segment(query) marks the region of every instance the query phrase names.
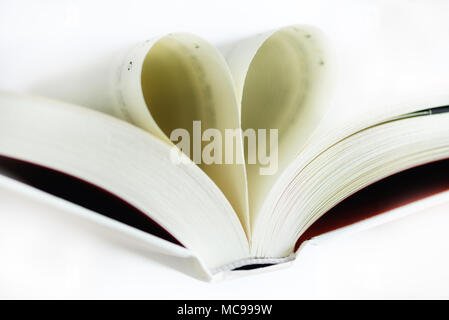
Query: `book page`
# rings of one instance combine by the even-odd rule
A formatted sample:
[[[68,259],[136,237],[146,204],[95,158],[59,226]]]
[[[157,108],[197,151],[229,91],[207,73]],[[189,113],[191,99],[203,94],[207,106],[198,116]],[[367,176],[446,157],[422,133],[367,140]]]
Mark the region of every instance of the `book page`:
[[[245,151],[247,163],[249,198],[252,225],[254,226],[261,205],[265,199],[268,192],[287,166],[304,146],[329,108],[334,78],[333,58],[323,34],[315,28],[309,26],[295,25],[245,39],[237,44],[227,53],[226,57],[236,84],[236,90],[241,100],[242,130],[244,135],[247,130],[267,131],[266,138],[267,151],[261,149],[260,141],[258,141],[257,152],[260,157],[261,151],[277,163],[264,163],[259,156],[257,163],[250,163],[250,153],[254,151],[246,140]],[[277,136],[273,138],[274,132]]]
[[[271,34],[254,37],[252,41],[243,41],[241,45],[231,49],[227,59],[236,80],[237,90],[242,98],[242,127],[279,128],[279,173],[273,176],[261,176],[257,166],[247,165],[251,214],[253,230],[263,202],[270,206],[276,198],[266,197],[275,183],[286,185],[289,180],[281,181],[283,171],[292,160],[306,165],[322,152],[342,139],[363,129],[404,114],[449,103],[449,88],[444,78],[445,73],[440,69],[448,67],[437,62],[444,60],[448,53],[448,46],[435,40],[441,35],[441,30],[415,30],[416,33],[400,29],[405,28],[402,24],[393,32],[388,28],[380,27],[379,33],[374,40],[380,44],[373,49],[373,37],[351,39],[351,35],[341,35],[337,42],[326,46],[326,42],[321,44],[322,48],[336,52],[325,52],[330,57],[324,58],[318,47],[309,55],[327,72],[330,79],[339,79],[331,85],[319,77],[315,86],[321,99],[307,112],[307,104],[301,102],[301,96],[313,96],[313,77],[307,73],[307,65],[300,66],[289,59],[285,51],[292,39],[277,38]],[[439,43],[439,50],[430,50],[423,42]],[[261,73],[250,67],[258,64],[263,66]],[[358,50],[350,51],[351,42],[357,42]],[[305,90],[296,89],[292,83],[300,86],[309,85]],[[288,113],[289,106],[296,106],[296,113]],[[297,47],[295,51],[299,56],[302,49]],[[242,54],[246,49],[254,55]],[[270,41],[274,45],[270,53]],[[269,59],[270,55],[279,59]],[[393,73],[400,76],[391,77]],[[325,114],[319,121],[315,120]],[[416,78],[416,73],[422,76]],[[297,77],[290,77],[291,73]]]
[[[249,220],[246,173],[244,164],[242,140],[240,130],[239,110],[232,79],[225,61],[216,48],[201,38],[188,33],[172,33],[137,45],[125,53],[118,65],[111,89],[113,114],[150,132],[173,147],[176,146],[206,173],[217,185],[227,197],[237,214],[245,230],[249,235]],[[225,145],[226,131],[231,131],[235,134],[229,146]],[[232,152],[230,161],[223,150]],[[213,145],[212,150],[206,149],[206,145]]]
[[[210,270],[246,257],[249,253],[248,244],[243,228],[229,202],[220,190],[207,175],[190,160],[177,165],[170,162],[170,146],[147,132],[120,120],[89,109],[43,98],[31,97],[0,92],[0,152],[2,156],[21,160],[70,175],[106,191],[129,204],[149,217],[168,232],[184,246],[195,253]]]

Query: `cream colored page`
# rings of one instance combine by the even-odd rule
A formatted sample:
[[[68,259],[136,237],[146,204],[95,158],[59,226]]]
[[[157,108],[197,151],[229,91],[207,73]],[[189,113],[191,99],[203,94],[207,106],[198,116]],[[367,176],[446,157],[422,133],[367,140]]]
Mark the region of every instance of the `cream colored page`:
[[[279,171],[273,176],[260,176],[258,166],[247,165],[251,214],[253,223],[262,202],[274,200],[266,196],[287,166],[300,154],[304,164],[317,154],[346,136],[366,127],[399,115],[430,107],[449,104],[449,86],[444,76],[449,72],[448,67],[441,63],[449,53],[447,42],[432,41],[438,48],[424,47],[417,36],[435,39],[444,37],[440,29],[430,34],[421,30],[409,31],[382,28],[376,38],[369,37],[353,39],[351,34],[341,35],[329,45],[319,32],[313,36],[314,29],[298,26],[304,38],[289,37],[286,30],[259,35],[242,42],[229,51],[226,57],[231,69],[239,95],[242,100],[242,127],[279,128]],[[302,60],[302,65],[293,59],[295,52]],[[319,40],[311,45],[307,45],[308,40]],[[303,89],[292,89],[292,83]],[[322,68],[309,68],[318,65]]]
[[[200,257],[208,268],[215,268],[248,256],[248,244],[242,227],[230,204],[223,194],[204,172],[191,162],[175,165],[170,162],[170,147],[145,131],[109,116],[84,108],[46,99],[22,96],[1,92],[0,97],[0,153],[6,156],[31,162],[69,174],[106,190],[129,203],[146,214],[169,232],[184,245]]]
[[[190,137],[188,150],[183,150],[217,185],[227,197],[237,214],[245,230],[249,235],[249,221],[246,174],[243,159],[243,148],[239,131],[233,142],[234,161],[226,163],[225,154],[208,160],[204,158],[204,147],[210,143],[215,142],[216,137],[203,137],[204,131],[208,129],[218,130],[222,136],[221,147],[225,144],[225,129],[239,129],[238,102],[235,93],[231,76],[224,59],[214,47],[199,37],[184,33],[174,33],[140,44],[124,56],[112,90],[115,96],[116,114],[128,121],[142,127],[173,146],[170,138],[179,139],[174,143],[181,142],[177,135],[171,136],[175,129],[186,129]],[[199,134],[194,129],[194,121],[201,121]]]
[[[185,33],[173,33],[145,41],[129,48],[113,52],[90,70],[81,70],[75,79],[69,74],[63,83],[55,83],[52,87],[53,92],[63,100],[74,101],[82,101],[82,105],[118,117],[151,133],[170,146],[175,146],[169,138],[174,129],[186,129],[193,140],[193,121],[201,121],[200,143],[199,154],[194,151],[194,142],[190,141],[190,157],[215,183],[227,197],[238,216],[245,231],[249,234],[249,220],[245,166],[243,160],[243,149],[241,136],[238,131],[233,145],[234,157],[243,161],[234,161],[230,164],[224,164],[224,155],[220,164],[218,160],[212,163],[203,161],[203,149],[213,138],[202,142],[204,129],[213,128],[219,130],[224,138],[224,129],[236,129],[240,128],[238,104],[231,75],[224,59],[215,47],[199,37]],[[67,86],[72,81],[86,84],[83,86]]]
[[[381,27],[378,35],[374,38],[369,34],[365,37],[352,38],[352,34],[332,40],[336,56],[335,63],[337,78],[330,108],[311,138],[274,186],[264,201],[261,211],[263,215],[273,216],[275,204],[280,203],[290,187],[300,187],[304,182],[296,182],[294,177],[308,167],[317,169],[312,176],[302,173],[304,179],[320,174],[322,165],[313,166],[313,162],[316,157],[343,139],[365,128],[406,113],[449,104],[449,87],[446,77],[449,67],[442,62],[449,53],[447,42],[436,40],[448,37],[440,30],[417,30],[413,25],[407,30],[400,30],[401,26],[396,30]],[[312,201],[310,196],[316,194],[316,188],[304,189],[298,193],[308,195],[302,201]],[[263,234],[269,220],[267,217],[258,229],[258,234]],[[432,49],[424,44],[426,38],[433,43]],[[386,143],[390,143],[392,137],[387,134],[383,138]],[[364,154],[359,152],[358,156],[352,159],[355,161]],[[290,245],[296,240],[288,240],[286,248]],[[363,144],[351,148],[364,148]],[[382,136],[382,129],[377,135]],[[305,212],[301,209],[295,212]],[[261,250],[267,248],[262,245]]]
[[[330,98],[333,79],[333,59],[327,47],[326,41],[320,31],[314,28],[299,25],[286,27],[273,32],[256,36],[238,43],[234,48],[230,50],[226,57],[235,81],[237,91],[241,100],[242,129],[268,130],[267,135],[270,129],[278,130],[278,150],[273,149],[267,137],[267,145],[271,146],[271,153],[278,153],[278,164],[274,170],[267,170],[267,166],[260,163],[247,165],[250,210],[252,225],[254,225],[260,207],[270,189],[286,167],[303,147],[313,133],[322,117],[330,106]],[[249,151],[245,145],[245,150],[247,157]]]

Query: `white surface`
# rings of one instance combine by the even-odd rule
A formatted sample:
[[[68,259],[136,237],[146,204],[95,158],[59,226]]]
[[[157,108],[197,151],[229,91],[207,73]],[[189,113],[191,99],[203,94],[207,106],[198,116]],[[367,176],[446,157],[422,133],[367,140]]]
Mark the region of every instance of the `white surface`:
[[[449,65],[446,61],[449,49],[448,33],[449,27],[449,0],[425,1],[362,1],[350,0],[334,1],[330,0],[306,1],[289,0],[269,1],[218,1],[196,0],[140,1],[132,0],[102,1],[80,0],[29,1],[1,0],[0,5],[0,70],[0,88],[46,95],[50,97],[69,99],[79,103],[91,100],[96,88],[87,94],[88,98],[69,95],[80,87],[86,93],[85,81],[79,81],[88,70],[96,68],[107,58],[114,55],[121,49],[150,38],[170,32],[183,31],[195,33],[221,48],[240,39],[290,24],[309,24],[322,29],[332,41],[336,52],[340,76],[337,99],[356,99],[363,105],[388,101],[391,105],[414,96],[442,94],[441,89],[447,89],[446,81]]]
[[[323,29],[334,42],[345,73],[345,88],[353,87],[352,98],[368,104],[378,100],[380,95],[398,101],[411,95],[443,93],[449,68],[447,61],[449,20],[449,1],[396,1],[392,3],[385,1],[219,1],[3,1],[0,6],[0,88],[44,95],[56,98],[68,98],[63,91],[55,91],[53,84],[68,78],[75,79],[66,86],[82,87],[83,83],[76,81],[78,75],[98,61],[127,45],[170,31],[187,31],[195,33],[220,46],[252,34],[295,23],[311,24]],[[396,297],[449,297],[448,259],[446,255],[449,241],[447,209],[441,208],[410,216],[399,221],[313,247],[306,248],[292,268],[210,285],[193,279],[156,262],[152,255],[109,240],[108,236],[99,239],[89,227],[75,229],[72,234],[63,234],[61,239],[70,239],[67,252],[61,256],[48,252],[48,260],[35,259],[35,264],[21,263],[20,246],[43,248],[48,240],[25,223],[30,216],[42,215],[44,223],[56,227],[60,210],[25,199],[7,190],[1,190],[0,213],[11,215],[11,229],[23,235],[21,242],[2,246],[9,263],[2,264],[9,276],[3,277],[0,295],[4,297],[88,297],[195,298],[270,298],[365,297],[389,298]],[[89,253],[76,251],[79,243],[88,244],[94,240],[103,249]],[[83,103],[83,97],[75,97],[72,102]],[[87,254],[92,254],[92,259],[78,261]],[[54,261],[52,270],[46,267],[48,261]]]
[[[190,276],[196,275],[194,263],[177,258],[150,252],[144,242],[107,225],[101,225],[65,209],[56,202],[45,202],[23,193],[17,188],[8,188],[4,184],[0,186],[0,249],[3,257],[0,266],[0,298],[207,298],[269,298],[273,299],[284,298],[449,298],[449,277],[446,271],[449,267],[447,255],[449,248],[449,191],[432,202],[432,206],[424,205],[413,206],[417,211],[408,215],[401,209],[391,214],[400,219],[394,220],[389,215],[373,219],[390,221],[367,229],[363,224],[348,231],[331,233],[305,245],[296,261],[289,267],[270,272],[214,283],[207,283]],[[191,275],[180,273],[181,269]]]

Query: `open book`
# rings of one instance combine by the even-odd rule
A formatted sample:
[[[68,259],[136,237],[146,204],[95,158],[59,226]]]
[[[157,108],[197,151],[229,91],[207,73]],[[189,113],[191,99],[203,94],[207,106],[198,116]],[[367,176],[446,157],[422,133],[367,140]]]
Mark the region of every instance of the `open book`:
[[[86,97],[82,107],[54,100],[0,92],[0,162],[3,173],[92,210],[90,218],[115,224],[128,232],[152,234],[147,242],[158,251],[195,259],[208,278],[242,270],[285,263],[294,259],[297,252],[297,240],[316,220],[344,199],[376,181],[400,171],[449,157],[449,94],[406,103],[361,110],[355,102],[337,110],[332,106],[333,89],[339,77],[334,67],[334,57],[324,36],[315,28],[297,25],[255,36],[235,44],[223,54],[205,40],[191,34],[173,33],[140,44],[124,52],[104,68],[95,69],[85,80],[86,92],[73,93]]]

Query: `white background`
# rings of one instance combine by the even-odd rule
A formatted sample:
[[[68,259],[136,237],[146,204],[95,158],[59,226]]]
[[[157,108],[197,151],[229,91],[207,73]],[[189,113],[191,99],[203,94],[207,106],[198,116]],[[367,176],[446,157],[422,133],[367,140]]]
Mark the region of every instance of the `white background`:
[[[310,24],[322,28],[334,44],[346,80],[345,88],[354,87],[353,97],[364,103],[378,101],[380,96],[395,102],[411,96],[441,94],[447,86],[448,64],[449,1],[142,1],[10,1],[0,0],[0,89],[38,94],[83,104],[83,97],[70,97],[60,88],[63,81],[68,86],[83,86],[83,82],[77,82],[78,74],[123,47],[167,32],[186,31],[200,35],[220,47],[246,36],[294,23]],[[54,263],[51,271],[43,266],[30,266],[20,262],[19,255],[11,254],[21,246],[9,247],[10,267],[1,279],[0,295],[6,297],[220,298],[366,298],[449,297],[449,287],[447,250],[449,241],[447,206],[408,217],[387,225],[306,248],[292,268],[215,284],[203,283],[159,263],[149,254],[116,245],[83,229],[75,230],[70,235],[74,242],[100,243],[97,262],[76,260],[77,253],[62,255],[74,259],[72,264],[48,253],[48,260]],[[56,228],[60,210],[22,197],[4,188],[0,193],[0,213],[13,216],[24,234],[33,234],[32,226],[24,227],[31,217],[41,217]],[[36,237],[25,238],[32,243],[45,245],[37,232]]]
[[[449,251],[449,192],[443,194],[437,206],[424,206],[425,210],[414,210],[421,203],[415,203],[411,208],[382,216],[396,218],[395,220],[366,229],[362,228],[329,234],[320,241],[314,240],[305,246],[292,266],[278,270],[215,283],[207,283],[196,279],[183,260],[156,254],[147,250],[145,244],[125,234],[73,214],[55,201],[47,201],[26,195],[7,185],[0,184],[0,298],[149,298],[209,299],[220,298],[239,299],[342,298],[449,298],[449,260],[447,256]],[[179,271],[182,267],[191,276]]]

